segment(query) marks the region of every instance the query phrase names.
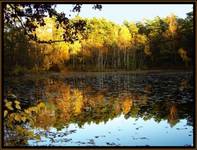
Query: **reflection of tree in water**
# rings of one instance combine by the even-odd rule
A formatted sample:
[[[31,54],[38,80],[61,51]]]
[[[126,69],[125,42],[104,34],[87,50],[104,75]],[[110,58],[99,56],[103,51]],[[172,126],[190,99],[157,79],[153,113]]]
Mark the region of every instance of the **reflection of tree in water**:
[[[175,103],[168,99],[153,102],[150,98],[153,89],[151,85],[144,85],[144,93],[130,92],[126,90],[119,88],[119,94],[115,98],[113,94],[109,94],[108,90],[112,90],[108,87],[103,87],[103,90],[96,91],[92,86],[85,84],[79,86],[78,83],[72,85],[66,84],[61,81],[50,80],[46,80],[43,87],[44,96],[47,100],[46,104],[54,108],[55,112],[55,119],[54,123],[47,123],[51,125],[58,127],[62,126],[67,125],[71,122],[75,122],[80,126],[87,122],[87,123],[96,122],[94,123],[106,122],[110,119],[112,119],[123,113],[127,119],[129,116],[138,118],[141,117],[145,120],[153,118],[158,122],[162,120],[168,120],[169,125],[174,126],[182,118],[188,118],[188,116],[192,116],[188,109],[191,107],[189,102],[185,103]],[[42,114],[44,119],[48,117],[44,117],[47,114]],[[80,84],[84,83],[81,80]],[[75,88],[78,86],[80,88]],[[182,105],[184,108],[183,110]]]
[[[126,97],[121,101],[123,101],[122,108],[123,108],[123,112],[124,114],[128,114],[130,111],[133,104],[133,102],[131,98],[127,97]]]
[[[178,121],[177,110],[178,112],[176,105],[174,104],[172,104],[169,109],[168,121],[171,126],[171,127],[175,125],[176,125],[176,124]]]
[[[85,123],[89,124],[93,122],[97,124],[103,122],[105,123],[111,119],[115,118],[123,114],[126,119],[130,117],[136,118],[143,118],[144,120],[148,120],[152,118],[157,122],[160,122],[162,120],[167,120],[171,127],[172,127],[178,123],[180,119],[188,119],[188,125],[193,125],[193,114],[192,101],[186,101],[179,96],[173,95],[164,95],[162,99],[157,99],[154,97],[155,93],[155,85],[148,83],[145,84],[141,87],[135,87],[138,89],[143,89],[141,90],[130,90],[133,81],[128,81],[127,85],[120,77],[116,76],[120,85],[114,86],[114,84],[106,83],[107,82],[114,82],[112,77],[110,81],[102,80],[102,84],[98,86],[92,86],[91,82],[97,85],[98,80],[91,80],[79,79],[62,81],[53,79],[38,80],[30,82],[33,83],[35,92],[30,92],[35,94],[34,95],[38,103],[44,101],[46,107],[41,111],[34,116],[32,127],[38,127],[46,129],[50,127],[54,127],[60,129],[72,123],[76,123],[81,128]],[[190,90],[190,83],[184,80],[180,82],[180,84],[177,89],[174,93],[184,94],[184,92]]]

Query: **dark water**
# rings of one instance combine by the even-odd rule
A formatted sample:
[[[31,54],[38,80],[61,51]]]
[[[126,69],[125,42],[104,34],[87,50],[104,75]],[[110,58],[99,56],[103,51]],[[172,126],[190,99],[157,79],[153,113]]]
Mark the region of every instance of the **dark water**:
[[[193,74],[189,72],[174,72],[172,73],[148,73],[144,74],[116,73],[81,74],[70,76],[60,77],[56,74],[45,78],[37,78],[26,77],[5,80],[4,87],[5,96],[10,92],[14,93],[22,103],[23,107],[27,107],[33,105],[39,101],[43,101],[50,108],[54,108],[47,112],[39,114],[34,125],[27,129],[32,131],[36,134],[42,135],[40,140],[28,139],[24,145],[31,146],[193,146],[193,116],[194,96],[193,89],[194,87]]]

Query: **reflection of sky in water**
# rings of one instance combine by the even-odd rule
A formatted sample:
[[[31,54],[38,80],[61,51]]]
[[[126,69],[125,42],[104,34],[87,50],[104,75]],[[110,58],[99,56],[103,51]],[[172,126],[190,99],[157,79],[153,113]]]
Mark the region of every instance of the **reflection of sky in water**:
[[[29,140],[27,145],[33,145],[38,146],[40,145],[65,146],[144,146],[148,145],[153,146],[177,146],[192,145],[193,137],[193,99],[193,80],[191,73],[172,73],[140,75],[134,76],[131,74],[114,74],[108,73],[104,75],[100,74],[86,77],[80,75],[76,77],[67,77],[59,80],[48,78],[41,80],[23,80],[8,84],[19,88],[14,93],[19,94],[19,100],[24,96],[23,103],[33,97],[31,102],[34,103],[34,99],[42,99],[57,108],[55,118],[45,118],[46,113],[40,115],[36,123],[37,127],[51,126],[50,131],[40,130],[35,130],[36,134],[46,135],[46,137],[42,136],[41,141]],[[77,123],[83,125],[81,129],[75,124],[69,124],[68,129],[66,127],[59,131],[52,127],[61,128],[63,124],[72,123]],[[151,119],[144,121],[141,117],[148,119],[153,117],[157,120],[164,119],[158,123]],[[59,114],[57,110],[62,110],[63,106],[69,106]],[[104,123],[103,120],[107,120],[110,118],[115,118]],[[131,116],[137,117],[125,119],[124,116],[128,117]],[[24,94],[22,89],[27,89]],[[126,115],[116,116],[122,113]],[[91,124],[85,123],[91,120]],[[100,122],[98,125],[92,122]],[[39,123],[40,121],[44,121],[44,123]],[[39,91],[38,93],[34,91]]]
[[[145,121],[141,118],[137,120],[135,118],[131,118],[125,119],[123,115],[118,117],[105,123],[104,122],[97,124],[94,123],[88,124],[87,123],[81,128],[74,124],[70,124],[68,128],[65,128],[58,132],[55,128],[51,128],[49,131],[52,135],[56,135],[56,137],[52,136],[49,138],[42,137],[40,141],[29,140],[28,143],[30,145],[35,145],[39,146],[43,145],[47,146],[51,145],[58,146],[118,146],[116,145],[123,146],[144,146],[148,145],[153,146],[177,146],[192,145],[193,141],[193,126],[187,126],[187,120],[183,119],[178,123],[172,127],[167,123],[167,120],[162,120],[159,124],[152,119]],[[76,130],[76,132],[66,136],[58,137],[58,134],[64,133],[71,130]],[[70,139],[73,140],[66,141]]]

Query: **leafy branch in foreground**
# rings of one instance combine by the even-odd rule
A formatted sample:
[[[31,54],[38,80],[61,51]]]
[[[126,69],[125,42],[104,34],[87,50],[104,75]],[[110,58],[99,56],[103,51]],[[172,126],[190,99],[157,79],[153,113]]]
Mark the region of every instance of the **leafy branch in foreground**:
[[[35,4],[25,3],[15,3],[17,4],[11,3],[6,3],[3,8],[4,14],[4,24],[21,28],[24,30],[26,35],[28,35],[29,39],[30,39],[39,43],[47,43],[49,44],[57,42],[69,42],[73,43],[74,41],[78,40],[77,34],[84,31],[85,30],[86,22],[82,20],[80,20],[74,24],[70,24],[69,20],[70,20],[66,15],[66,14],[62,12],[60,13],[55,10],[56,6],[55,4],[39,4],[33,3]],[[38,40],[36,34],[32,33],[40,26],[45,26],[46,24],[44,20],[45,17],[50,17],[50,18],[54,17],[56,22],[56,26],[58,29],[60,25],[64,28],[64,32],[61,40],[48,41],[42,40]],[[78,12],[78,14],[81,10],[82,4],[74,4],[73,7],[72,12]],[[102,9],[102,5],[98,4],[94,4],[92,9],[97,9],[101,10]]]

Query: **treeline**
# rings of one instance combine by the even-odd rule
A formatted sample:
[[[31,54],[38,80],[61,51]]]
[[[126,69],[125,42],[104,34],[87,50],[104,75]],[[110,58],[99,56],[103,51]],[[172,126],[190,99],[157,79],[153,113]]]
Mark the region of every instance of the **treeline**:
[[[137,23],[125,21],[121,25],[102,18],[85,19],[78,16],[71,20],[69,20],[71,24],[79,20],[86,20],[86,30],[82,33],[78,33],[78,39],[73,43],[63,42],[59,42],[48,44],[38,43],[28,40],[22,29],[9,26],[4,23],[4,71],[8,74],[18,74],[24,72],[33,71],[33,72],[50,70],[59,71],[66,69],[73,70],[98,71],[117,70],[155,69],[166,68],[191,68],[194,60],[194,45],[193,41],[194,37],[193,28],[193,12],[187,13],[187,18],[179,18],[174,15],[171,15],[164,18],[157,17],[152,20],[147,20]],[[63,27],[57,27],[54,18],[45,18],[46,24],[45,26],[37,28],[34,32],[37,39],[52,41],[62,39]]]

